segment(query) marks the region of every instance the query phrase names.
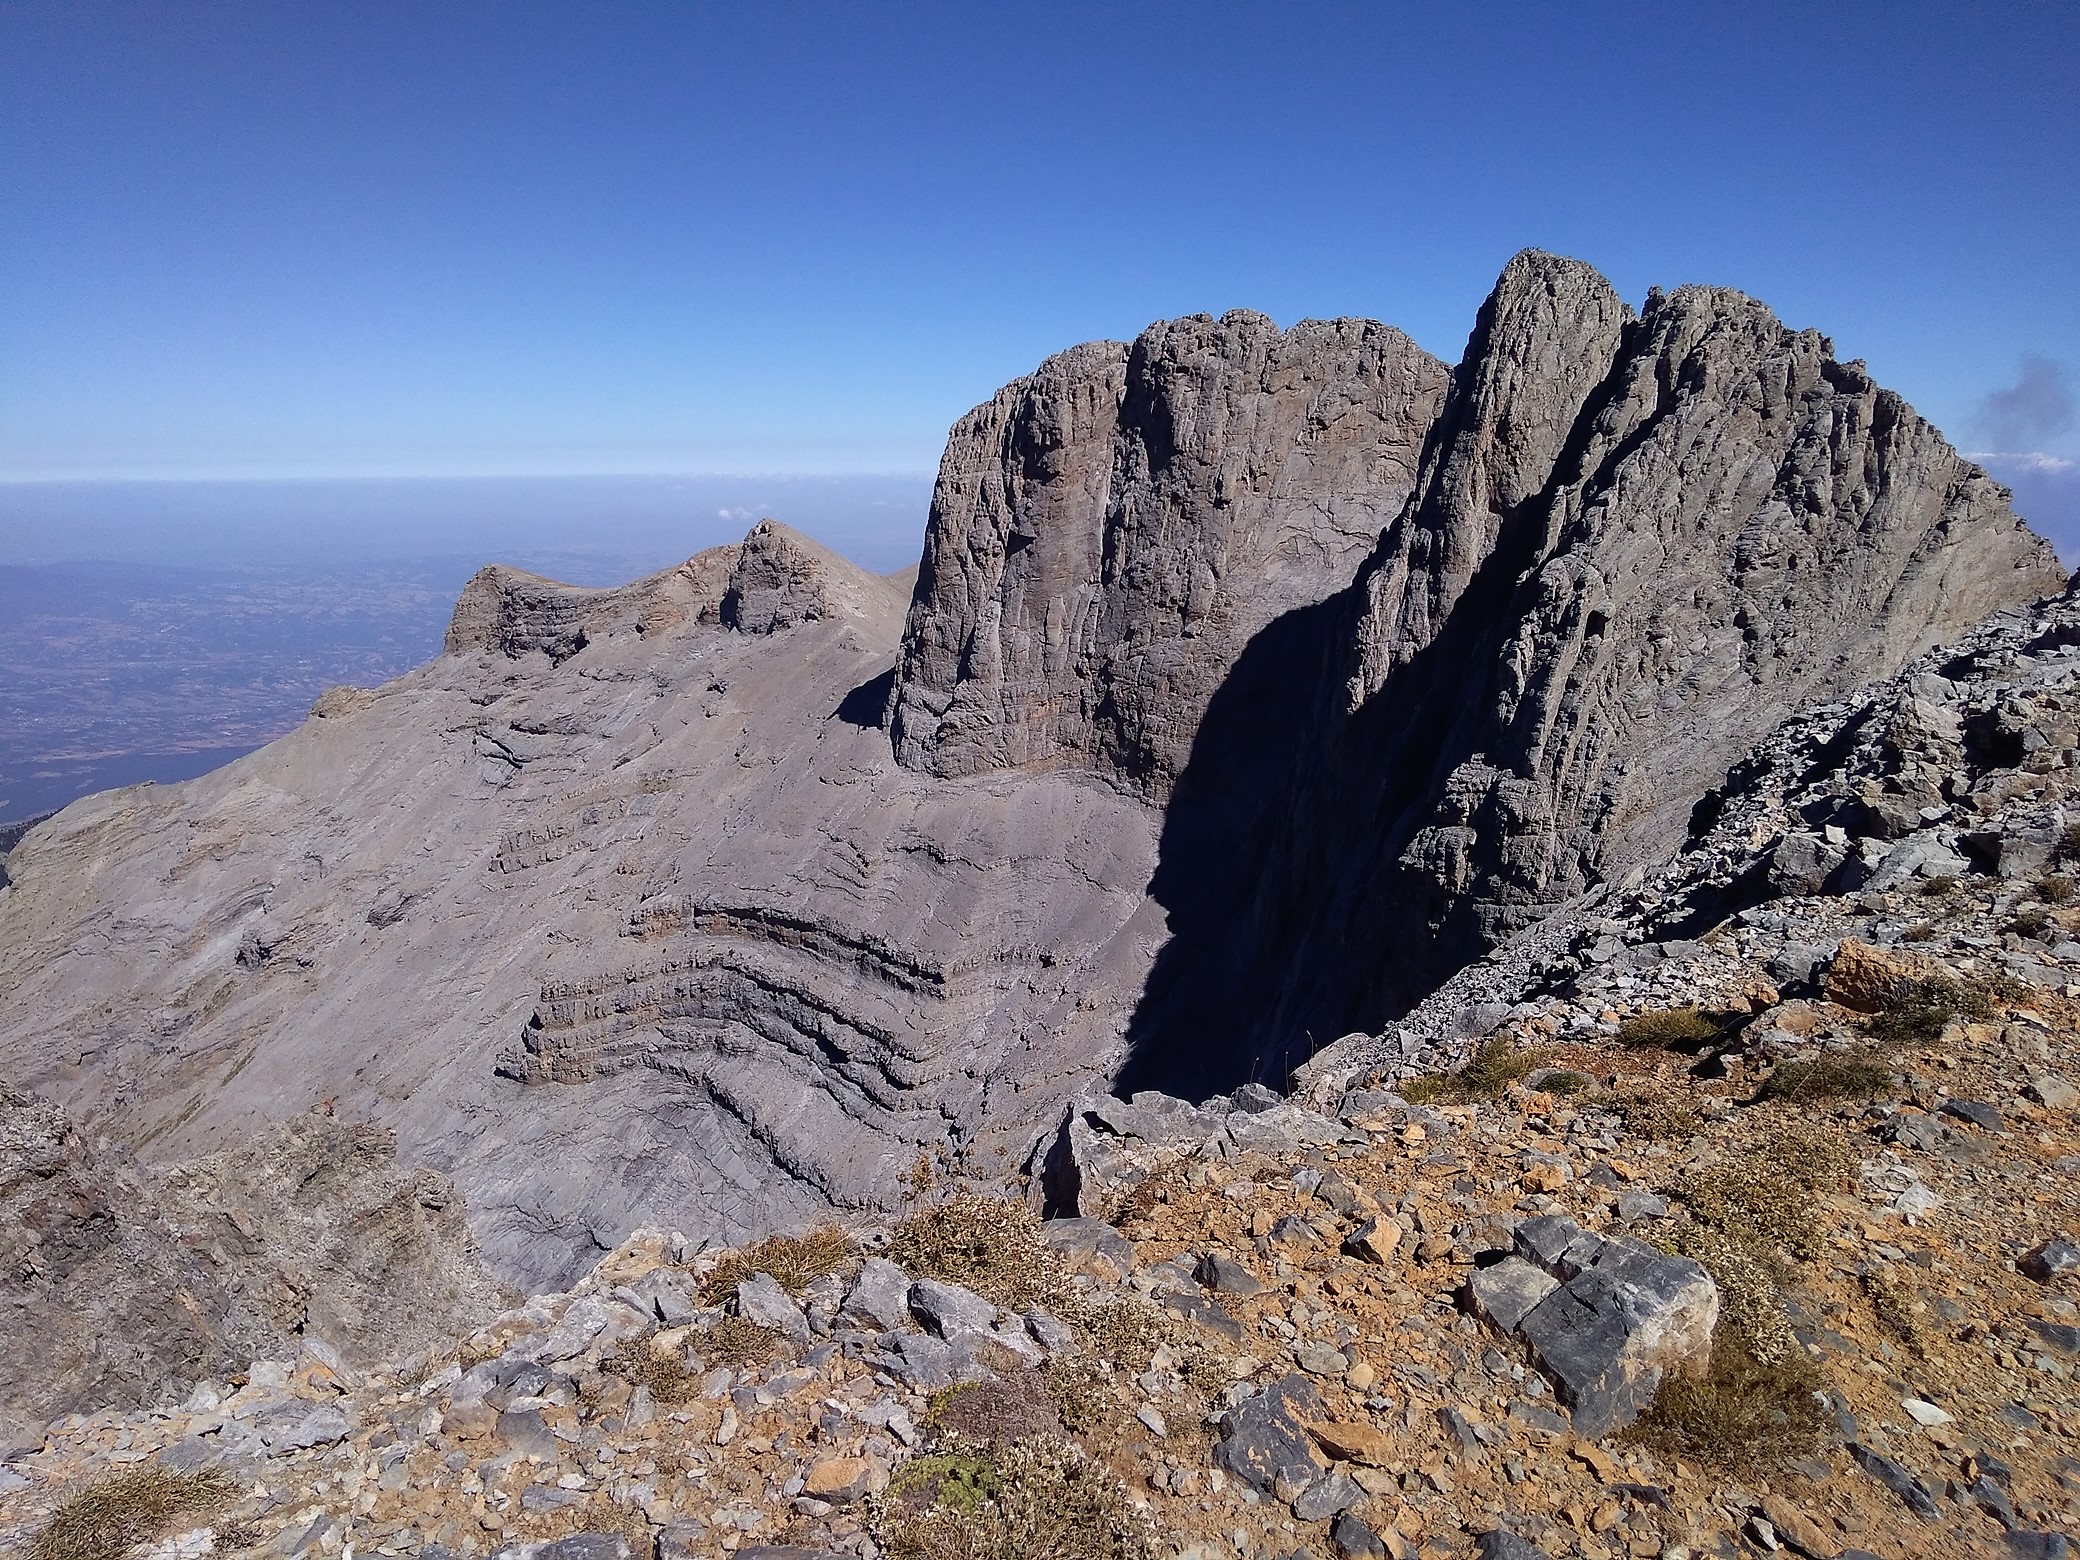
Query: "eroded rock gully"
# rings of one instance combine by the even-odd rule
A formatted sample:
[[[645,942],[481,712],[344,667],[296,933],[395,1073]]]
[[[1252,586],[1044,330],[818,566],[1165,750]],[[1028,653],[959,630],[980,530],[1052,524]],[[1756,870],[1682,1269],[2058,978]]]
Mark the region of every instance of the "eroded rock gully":
[[[1455,371],[1374,323],[1189,318],[1060,355],[959,423],[948,443],[916,582],[871,577],[776,524],[621,590],[583,591],[494,567],[465,590],[442,658],[380,689],[328,696],[295,734],[198,782],[91,797],[36,828],[9,856],[0,905],[0,1051],[13,1075],[158,1162],[238,1141],[258,1121],[324,1107],[396,1130],[401,1156],[454,1178],[491,1263],[534,1286],[570,1279],[645,1220],[728,1241],[844,1208],[885,1208],[920,1153],[1004,1178],[1077,1092],[1108,1079],[1202,1095],[1285,1074],[1345,1030],[1377,1030],[1475,957],[1632,864],[1667,858],[1700,798],[1759,732],[2062,580],[1997,488],[1860,367],[1736,293],[1687,287],[1632,312],[1582,264],[1527,253],[1505,270]]]

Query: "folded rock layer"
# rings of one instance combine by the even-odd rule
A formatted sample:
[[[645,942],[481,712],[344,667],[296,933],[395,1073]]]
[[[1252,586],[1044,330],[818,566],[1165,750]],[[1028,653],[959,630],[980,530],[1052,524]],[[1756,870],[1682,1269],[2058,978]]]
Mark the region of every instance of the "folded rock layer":
[[[11,1073],[154,1162],[187,1157],[312,1107],[395,1129],[401,1157],[454,1178],[490,1261],[536,1288],[567,1280],[641,1221],[732,1241],[841,1207],[887,1207],[920,1154],[996,1179],[1094,1082],[1139,1081],[1193,1093],[1283,1077],[1318,1044],[1387,1021],[1501,938],[1631,863],[1665,857],[1735,756],[1793,709],[1881,675],[1992,610],[2057,588],[2060,571],[1990,482],[1863,370],[1736,293],[1684,288],[1633,314],[1587,266],[1527,253],[1505,271],[1455,372],[1375,323],[1192,317],[1062,354],[961,421],[947,445],[915,586],[864,573],[775,523],[643,582],[592,592],[493,567],[464,589],[442,658],[380,689],[328,694],[299,731],[201,781],[90,797],[33,830],[9,856],[0,902],[0,1055]]]

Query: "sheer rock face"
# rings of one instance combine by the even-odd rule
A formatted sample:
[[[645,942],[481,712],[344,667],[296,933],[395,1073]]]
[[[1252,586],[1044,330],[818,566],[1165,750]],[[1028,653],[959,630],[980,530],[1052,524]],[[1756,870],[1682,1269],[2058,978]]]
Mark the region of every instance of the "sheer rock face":
[[[1994,608],[2056,589],[2060,573],[1993,486],[1896,398],[1738,294],[1686,288],[1632,315],[1588,267],[1530,254],[1511,262],[1452,376],[1385,326],[1193,318],[1061,355],[963,420],[948,443],[917,581],[871,577],[776,524],[620,590],[591,591],[491,568],[462,593],[444,657],[378,690],[331,696],[298,732],[198,782],[94,796],[36,827],[9,856],[0,912],[0,1066],[118,1141],[184,1159],[319,1103],[397,1131],[401,1156],[453,1176],[491,1261],[536,1288],[564,1281],[644,1221],[729,1243],[843,1208],[888,1208],[921,1152],[995,1176],[1094,1081],[1206,1092],[1285,1076],[1317,1044],[1390,1020],[1518,924],[1679,841],[1689,809],[1753,740],[1798,706],[1879,675]]]
[[[1406,498],[1446,384],[1446,368],[1392,328],[1361,320],[1307,321],[1283,332],[1262,315],[1238,312],[1157,324],[1129,347],[1100,342],[1058,356],[956,425],[942,467],[890,713],[896,753],[904,765],[947,777],[1021,766],[1074,765],[1099,769],[1124,788],[1161,800],[1184,767],[1204,709],[1246,643],[1276,617],[1339,592]]]

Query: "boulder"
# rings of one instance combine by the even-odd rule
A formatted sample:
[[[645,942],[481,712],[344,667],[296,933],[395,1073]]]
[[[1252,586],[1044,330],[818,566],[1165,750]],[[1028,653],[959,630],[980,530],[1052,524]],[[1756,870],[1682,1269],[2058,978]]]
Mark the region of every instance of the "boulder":
[[[1565,1215],[1546,1215],[1525,1221],[1516,1232],[1514,1256],[1475,1273],[1466,1290],[1468,1307],[1525,1344],[1572,1414],[1575,1431],[1593,1439],[1627,1427],[1645,1409],[1668,1372],[1701,1374],[1707,1366],[1720,1301],[1716,1286],[1699,1263],[1667,1255],[1635,1239],[1589,1233]]]
[[[805,1313],[771,1274],[760,1272],[739,1283],[736,1292],[736,1310],[738,1315],[758,1325],[784,1334],[800,1345],[806,1346],[812,1336]]]
[[[1323,1470],[1305,1426],[1323,1412],[1322,1400],[1314,1387],[1303,1375],[1289,1374],[1224,1412],[1220,1419],[1221,1438],[1214,1450],[1215,1465],[1242,1480],[1263,1495],[1273,1495],[1282,1477],[1289,1483],[1310,1486]]]

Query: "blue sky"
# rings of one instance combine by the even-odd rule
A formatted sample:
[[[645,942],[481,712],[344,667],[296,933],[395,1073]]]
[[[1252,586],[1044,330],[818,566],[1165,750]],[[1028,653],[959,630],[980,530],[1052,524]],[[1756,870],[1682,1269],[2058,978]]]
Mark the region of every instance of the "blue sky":
[[[929,472],[949,421],[1055,349],[1181,313],[1251,306],[1281,320],[1348,313],[1385,318],[1455,360],[1480,299],[1511,252],[1532,244],[1589,259],[1636,302],[1650,284],[1723,283],[1757,294],[1791,324],[1821,327],[1968,447],[2034,452],[2055,504],[2080,450],[2070,395],[2080,368],[2080,8],[2070,4],[1382,5],[468,3],[0,3],[0,478],[684,472]]]

